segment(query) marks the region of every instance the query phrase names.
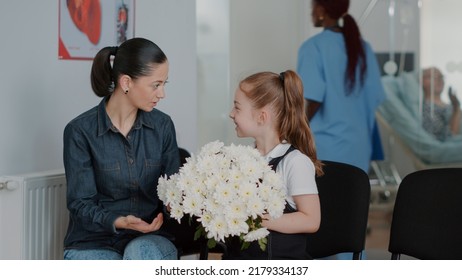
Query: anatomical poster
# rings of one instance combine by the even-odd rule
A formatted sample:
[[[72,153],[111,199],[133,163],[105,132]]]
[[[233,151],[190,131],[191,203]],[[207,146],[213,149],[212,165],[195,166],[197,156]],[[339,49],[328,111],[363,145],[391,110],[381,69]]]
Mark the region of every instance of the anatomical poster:
[[[62,59],[91,60],[101,48],[108,46],[117,46],[130,38],[134,38],[134,30],[135,0],[59,0],[59,43],[58,58]]]

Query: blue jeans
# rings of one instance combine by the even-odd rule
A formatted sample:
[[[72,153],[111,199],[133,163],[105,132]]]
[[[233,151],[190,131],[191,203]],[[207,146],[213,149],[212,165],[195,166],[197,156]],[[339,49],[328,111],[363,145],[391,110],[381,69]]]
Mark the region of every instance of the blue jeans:
[[[129,242],[125,248],[123,255],[122,255],[115,251],[108,249],[87,249],[83,250],[77,249],[68,249],[64,251],[64,259],[67,260],[176,260],[178,256],[176,248],[169,240],[162,236],[156,235],[145,235],[136,238]]]

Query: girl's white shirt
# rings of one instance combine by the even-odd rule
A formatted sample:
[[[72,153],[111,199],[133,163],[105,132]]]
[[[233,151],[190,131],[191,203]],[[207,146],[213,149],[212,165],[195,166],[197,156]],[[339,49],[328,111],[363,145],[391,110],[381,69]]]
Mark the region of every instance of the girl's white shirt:
[[[310,194],[318,194],[318,191],[315,179],[315,167],[310,158],[298,150],[296,149],[285,156],[278,164],[276,171],[282,174],[283,182],[286,191],[288,204],[297,210],[297,208],[293,199],[293,196]],[[270,151],[265,157],[268,162],[272,159],[284,155],[286,151],[290,148],[291,145],[285,141],[283,143],[279,144]]]

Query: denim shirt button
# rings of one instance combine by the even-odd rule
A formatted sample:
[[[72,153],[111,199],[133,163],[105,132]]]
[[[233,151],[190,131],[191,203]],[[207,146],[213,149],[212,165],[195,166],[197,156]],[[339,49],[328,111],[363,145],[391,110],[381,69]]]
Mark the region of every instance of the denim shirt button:
[[[134,161],[131,157],[129,160],[129,164],[133,164],[134,162]]]

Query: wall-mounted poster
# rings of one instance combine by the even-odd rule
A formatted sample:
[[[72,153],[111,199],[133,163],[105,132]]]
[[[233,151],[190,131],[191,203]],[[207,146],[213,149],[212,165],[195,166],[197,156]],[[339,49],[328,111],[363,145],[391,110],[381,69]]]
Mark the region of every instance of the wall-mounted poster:
[[[59,0],[59,48],[58,55],[59,59],[86,59],[91,60],[101,48],[108,46],[117,46],[126,40],[134,37],[134,32],[135,0]]]

